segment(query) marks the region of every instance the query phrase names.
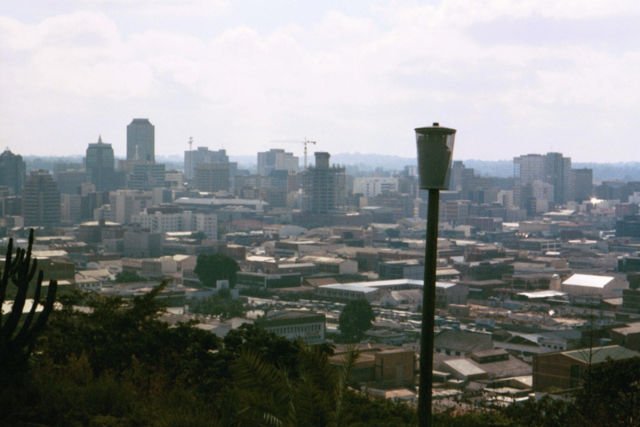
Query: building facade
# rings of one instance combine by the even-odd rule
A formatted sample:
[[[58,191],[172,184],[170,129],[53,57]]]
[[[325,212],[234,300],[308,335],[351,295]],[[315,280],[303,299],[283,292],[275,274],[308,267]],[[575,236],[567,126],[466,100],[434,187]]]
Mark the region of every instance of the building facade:
[[[194,187],[199,190],[207,192],[226,191],[230,190],[230,176],[229,163],[201,163],[196,166],[195,173]]]
[[[265,152],[259,152],[257,155],[257,167],[258,175],[263,176],[269,176],[272,171],[276,170],[280,171],[284,170],[291,174],[297,173],[299,169],[299,159],[290,152],[286,152],[282,149],[272,149]]]
[[[26,180],[26,165],[22,157],[22,156],[14,154],[7,148],[0,156],[0,185],[8,187],[13,195],[20,195]]]
[[[184,156],[184,172],[185,178],[190,179],[194,178],[197,165],[202,164],[225,164],[229,163],[229,159],[226,153],[226,150],[222,149],[215,151],[209,150],[209,147],[197,147],[197,149],[185,151]]]
[[[96,191],[109,191],[117,188],[117,183],[115,180],[115,168],[114,153],[111,144],[104,144],[100,135],[97,143],[90,143],[86,151],[85,166],[87,175],[89,182],[95,185]]]
[[[23,213],[25,226],[56,226],[60,224],[61,210],[61,206],[60,193],[57,185],[48,171],[40,170],[31,173],[27,179],[24,187],[23,198]]]
[[[136,161],[155,162],[155,129],[154,127],[147,118],[135,118],[127,127],[127,161]]]
[[[329,166],[330,153],[324,152],[315,152],[315,166],[310,168],[305,172],[303,182],[304,191],[303,210],[315,214],[326,214],[344,205],[346,196],[346,177],[344,167]]]
[[[325,338],[325,324],[326,320],[324,314],[302,311],[287,310],[278,312],[270,313],[266,317],[259,319],[256,323],[267,331],[286,338],[293,340],[300,338],[308,344],[319,344],[324,342]]]
[[[398,191],[398,178],[388,177],[359,177],[354,180],[354,186],[353,190],[354,194],[361,194],[365,197],[370,198],[386,193],[394,193]]]

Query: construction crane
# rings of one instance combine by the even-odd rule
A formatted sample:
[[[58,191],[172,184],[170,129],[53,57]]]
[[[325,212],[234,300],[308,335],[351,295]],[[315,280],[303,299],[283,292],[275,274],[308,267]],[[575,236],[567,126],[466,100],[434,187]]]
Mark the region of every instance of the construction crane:
[[[308,148],[309,143],[314,145],[317,144],[317,141],[309,140],[305,138],[305,140],[304,141],[294,140],[274,140],[270,141],[271,143],[286,144],[304,144],[304,170],[308,169],[307,168]]]
[[[308,144],[317,144],[317,141],[314,141],[305,139],[302,143],[304,144],[304,170],[308,169],[307,168],[307,164],[308,148]]]

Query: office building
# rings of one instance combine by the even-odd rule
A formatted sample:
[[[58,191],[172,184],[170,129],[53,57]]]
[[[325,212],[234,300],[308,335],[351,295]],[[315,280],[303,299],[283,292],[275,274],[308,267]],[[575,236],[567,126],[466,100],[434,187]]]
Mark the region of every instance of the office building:
[[[557,205],[565,204],[569,199],[571,159],[563,156],[561,153],[547,153],[545,156],[545,181],[549,184],[553,185],[553,202]]]
[[[22,156],[14,154],[7,148],[0,156],[0,185],[8,187],[13,195],[20,195],[26,180],[26,165],[22,157]]]
[[[315,214],[326,214],[344,205],[346,196],[346,181],[345,170],[343,167],[329,166],[330,153],[325,152],[315,152],[315,167],[310,167],[304,172],[303,185],[304,191],[303,210]]]
[[[23,213],[25,226],[56,226],[60,224],[61,210],[61,206],[60,193],[57,185],[48,171],[40,170],[32,172],[27,179],[24,186],[23,199]]]
[[[194,187],[199,190],[207,192],[226,191],[230,189],[230,163],[203,163],[196,166],[195,171]]]
[[[257,155],[257,165],[258,175],[263,176],[269,176],[271,172],[275,170],[279,171],[286,170],[290,175],[297,173],[299,169],[299,159],[290,152],[286,152],[282,149],[272,149],[265,152],[259,152]]]
[[[133,215],[137,214],[152,206],[152,191],[126,190],[120,189],[109,193],[110,217],[106,219],[122,224],[126,224],[130,222]]]
[[[128,184],[128,188],[134,190],[149,190],[160,187],[165,187],[165,164],[146,162],[141,162],[133,165],[132,173],[129,175]]]
[[[580,169],[571,169],[570,174],[570,184],[571,200],[578,202],[589,200],[593,195],[593,169],[582,168]]]
[[[127,127],[127,161],[136,161],[155,162],[155,127],[145,118],[135,118]]]
[[[87,174],[85,170],[69,169],[70,170],[54,171],[54,180],[57,182],[60,193],[63,194],[78,195],[81,191],[82,185],[87,183]]]
[[[202,232],[210,239],[216,240],[217,236],[217,216],[212,213],[195,213],[191,211],[182,209],[181,207],[172,205],[144,209],[146,210],[133,216],[131,222],[140,224],[141,228],[148,230],[153,233],[162,233],[184,231]]]
[[[109,191],[117,188],[117,184],[115,176],[115,170],[114,153],[111,144],[104,144],[100,135],[97,143],[90,143],[86,151],[85,165],[86,173],[90,183],[94,184],[96,191]]]
[[[394,193],[398,192],[398,178],[390,177],[360,177],[354,179],[353,194],[362,194],[364,197],[371,198],[378,196],[384,193]]]
[[[550,199],[543,199],[553,205],[561,205],[569,201],[570,185],[571,158],[563,157],[561,153],[547,153],[546,155],[536,154],[530,154],[517,157],[513,159],[514,167],[514,176],[515,180],[514,197],[517,206],[530,210],[532,204],[535,204],[536,195],[531,193],[543,191],[548,194],[548,187],[543,187],[539,183],[547,184],[551,186],[552,195]]]
[[[222,149],[215,151],[208,150],[208,147],[199,147],[195,150],[189,150],[184,152],[184,174],[186,179],[193,179],[195,176],[195,170],[197,165],[202,164],[224,164],[229,163],[229,159],[226,153],[226,150]]]

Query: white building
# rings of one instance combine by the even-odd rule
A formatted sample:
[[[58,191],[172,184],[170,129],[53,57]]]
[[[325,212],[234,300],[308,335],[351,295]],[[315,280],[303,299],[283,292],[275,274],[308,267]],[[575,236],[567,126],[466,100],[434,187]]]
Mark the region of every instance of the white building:
[[[115,191],[110,192],[109,196],[110,202],[110,220],[122,224],[126,224],[130,222],[133,215],[138,214],[147,208],[153,206],[153,199],[152,192],[150,191],[120,189]]]
[[[361,177],[359,178],[355,178],[354,183],[354,194],[362,194],[366,197],[369,198],[377,196],[385,192],[398,192],[398,179],[391,177]]]
[[[410,293],[394,292],[399,291],[418,290],[422,291],[423,287],[423,281],[410,279],[394,279],[392,280],[384,280],[365,282],[357,282],[319,286],[316,291],[319,296],[324,296],[339,299],[348,300],[364,298],[371,302],[374,301],[379,301],[383,304],[391,305],[404,304],[412,305],[415,296]],[[445,307],[450,304],[465,304],[467,299],[468,290],[466,286],[456,283],[436,282],[436,303],[438,306]]]
[[[286,152],[282,149],[272,149],[265,152],[259,152],[257,155],[257,167],[258,175],[263,176],[268,176],[274,170],[287,170],[289,175],[297,173],[299,169],[299,159],[290,152]]]
[[[597,298],[598,299],[622,296],[622,290],[628,288],[628,283],[624,280],[612,276],[608,276],[581,274],[574,274],[562,283],[561,290],[566,293],[575,301],[583,300],[587,302]]]
[[[208,238],[213,240],[217,239],[217,215],[210,213],[194,213],[191,211],[184,211],[177,213],[165,213],[158,211],[151,214],[145,211],[133,216],[130,222],[140,224],[142,228],[148,229],[154,233],[161,233],[181,231],[195,231],[203,232]]]

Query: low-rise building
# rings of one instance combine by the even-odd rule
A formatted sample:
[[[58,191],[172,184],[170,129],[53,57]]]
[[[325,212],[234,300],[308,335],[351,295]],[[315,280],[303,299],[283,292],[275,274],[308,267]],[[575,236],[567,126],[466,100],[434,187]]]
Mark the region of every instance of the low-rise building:
[[[595,275],[585,274],[574,274],[562,282],[561,290],[569,294],[570,298],[577,302],[587,302],[604,298],[618,297],[622,297],[622,290],[628,288],[627,282],[614,276]]]
[[[533,391],[563,390],[580,387],[583,380],[585,371],[591,366],[610,360],[622,360],[640,356],[640,353],[618,345],[597,347],[543,354],[533,355]]]
[[[319,344],[324,342],[325,338],[325,325],[326,319],[325,315],[308,311],[290,310],[268,313],[266,317],[258,319],[255,323],[268,331],[285,338],[294,340],[300,338],[308,344]]]

